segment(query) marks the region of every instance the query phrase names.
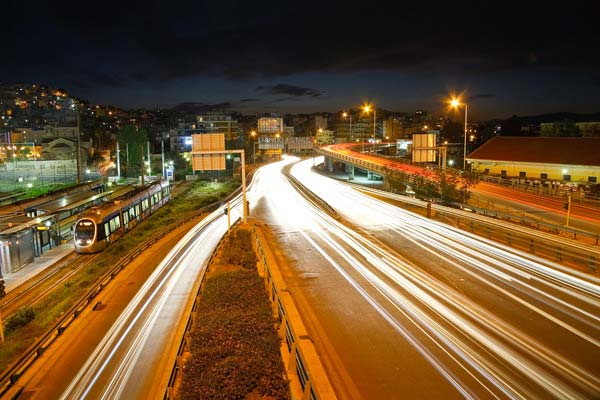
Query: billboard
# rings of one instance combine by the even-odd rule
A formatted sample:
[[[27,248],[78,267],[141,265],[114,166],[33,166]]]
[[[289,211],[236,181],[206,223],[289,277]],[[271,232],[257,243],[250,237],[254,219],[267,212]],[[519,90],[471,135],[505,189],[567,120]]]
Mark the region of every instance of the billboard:
[[[192,152],[215,151],[225,151],[225,142],[223,133],[208,133],[206,134],[192,134]],[[201,171],[224,170],[226,169],[225,158],[225,154],[192,154],[192,167],[193,171]]]
[[[426,133],[424,134],[413,134],[412,161],[417,163],[428,162],[436,162],[436,151],[437,135],[432,133]]]

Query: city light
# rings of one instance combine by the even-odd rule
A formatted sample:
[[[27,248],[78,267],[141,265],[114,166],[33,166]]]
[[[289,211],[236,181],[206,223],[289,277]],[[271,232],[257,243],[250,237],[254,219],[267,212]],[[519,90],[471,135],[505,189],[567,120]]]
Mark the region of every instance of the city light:
[[[456,109],[463,105],[465,109],[464,130],[464,134],[463,132],[464,137],[463,156],[463,170],[467,169],[466,168],[466,161],[467,155],[466,151],[467,125],[468,105],[461,102],[461,98],[453,96],[449,101],[450,107]]]

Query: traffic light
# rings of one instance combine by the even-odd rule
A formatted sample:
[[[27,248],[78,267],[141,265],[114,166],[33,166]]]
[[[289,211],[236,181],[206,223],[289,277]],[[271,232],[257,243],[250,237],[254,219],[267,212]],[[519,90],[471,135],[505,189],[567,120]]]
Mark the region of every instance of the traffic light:
[[[5,283],[3,279],[0,279],[0,298],[4,297],[6,293],[5,290]],[[1,326],[0,328],[1,330]]]
[[[228,215],[228,208],[227,205],[224,209],[224,215]]]
[[[565,210],[569,210],[569,202],[565,202],[563,206],[563,207]]]

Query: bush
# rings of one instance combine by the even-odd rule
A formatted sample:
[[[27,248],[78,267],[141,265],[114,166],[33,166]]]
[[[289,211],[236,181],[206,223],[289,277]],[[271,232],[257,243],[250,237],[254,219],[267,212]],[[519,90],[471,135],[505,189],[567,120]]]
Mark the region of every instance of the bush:
[[[208,280],[204,289],[194,328],[190,334],[189,348],[192,353],[185,366],[181,389],[182,399],[246,399],[250,393],[254,393],[276,399],[289,399],[289,383],[283,378],[284,368],[279,351],[281,341],[273,327],[275,323],[262,279],[253,271],[241,270],[218,275]]]
[[[251,231],[244,229],[237,229],[229,238],[227,251],[221,256],[221,261],[228,264],[239,265],[246,269],[252,269],[256,267],[257,258],[252,247],[252,242]]]
[[[16,313],[7,319],[5,325],[5,329],[6,333],[11,332],[18,328],[26,325],[30,322],[35,319],[35,311],[30,307],[26,307],[21,309]]]

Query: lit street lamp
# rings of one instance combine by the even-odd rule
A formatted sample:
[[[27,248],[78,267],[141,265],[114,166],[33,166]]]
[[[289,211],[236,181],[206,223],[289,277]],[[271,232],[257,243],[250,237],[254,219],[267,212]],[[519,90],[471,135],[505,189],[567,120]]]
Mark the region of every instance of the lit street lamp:
[[[254,165],[255,161],[255,153],[256,143],[255,139],[256,135],[256,131],[254,130],[253,129],[250,133],[250,134],[252,138],[252,143],[253,147],[252,152],[252,162]]]
[[[350,137],[352,137],[352,115],[348,113],[344,112],[342,114],[343,119],[344,118],[349,118],[349,129]]]
[[[453,108],[457,109],[462,105],[464,105],[465,109],[464,135],[463,160],[463,171],[466,170],[466,149],[467,127],[467,123],[468,105],[465,103],[461,103],[459,98],[454,97],[450,101],[450,106]]]
[[[369,114],[372,108],[373,114],[373,153],[375,153],[375,147],[376,127],[376,109],[373,105],[367,104],[363,106],[363,111],[368,114]]]

